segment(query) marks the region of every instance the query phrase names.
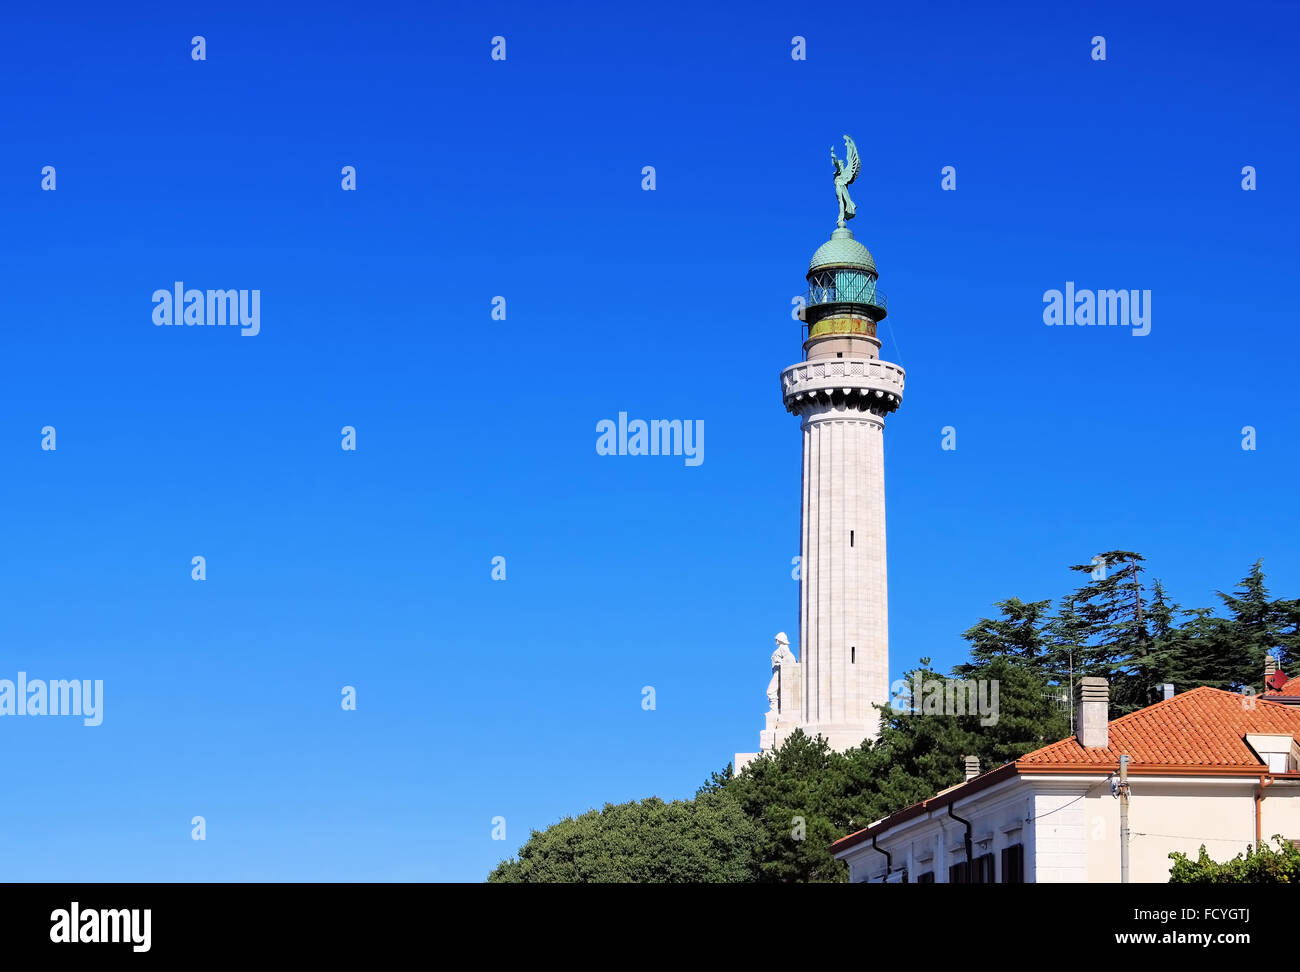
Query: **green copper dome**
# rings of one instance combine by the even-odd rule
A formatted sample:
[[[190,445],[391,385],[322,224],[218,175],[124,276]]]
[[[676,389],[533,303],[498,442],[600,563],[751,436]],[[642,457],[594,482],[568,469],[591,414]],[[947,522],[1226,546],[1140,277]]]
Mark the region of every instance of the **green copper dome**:
[[[846,228],[841,228],[834,231],[830,240],[822,244],[813,255],[809,268],[809,274],[823,267],[850,267],[867,271],[874,276],[878,272],[871,254],[867,248],[855,240],[851,231]]]

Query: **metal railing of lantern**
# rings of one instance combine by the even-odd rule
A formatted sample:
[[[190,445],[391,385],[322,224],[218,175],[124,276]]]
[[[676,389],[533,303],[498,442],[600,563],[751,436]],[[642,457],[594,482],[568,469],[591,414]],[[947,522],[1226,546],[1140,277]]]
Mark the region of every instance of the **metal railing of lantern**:
[[[812,284],[806,292],[806,306],[811,307],[834,303],[855,304],[887,312],[886,295],[877,288],[874,280],[868,279],[864,281],[841,282],[830,285]]]

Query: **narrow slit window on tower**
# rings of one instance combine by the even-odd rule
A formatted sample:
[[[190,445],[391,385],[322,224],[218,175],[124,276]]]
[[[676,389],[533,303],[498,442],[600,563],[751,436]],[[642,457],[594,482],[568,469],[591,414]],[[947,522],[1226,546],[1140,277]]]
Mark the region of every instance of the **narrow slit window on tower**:
[[[853,547],[854,545],[854,532],[852,529],[850,532],[850,546]]]
[[[851,664],[856,662],[856,647],[851,645]]]

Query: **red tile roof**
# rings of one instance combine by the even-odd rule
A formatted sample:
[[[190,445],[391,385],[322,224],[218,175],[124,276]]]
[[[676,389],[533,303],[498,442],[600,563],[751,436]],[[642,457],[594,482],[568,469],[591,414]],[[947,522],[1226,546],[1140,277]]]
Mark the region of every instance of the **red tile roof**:
[[[1167,766],[1259,767],[1260,761],[1242,738],[1246,733],[1278,733],[1300,737],[1300,710],[1263,699],[1201,686],[1109,722],[1109,747],[1084,749],[1074,736],[1030,753],[1015,761],[1020,768],[1043,764],[1115,765],[1121,753],[1130,756],[1132,770],[1145,763]]]
[[[1084,749],[1074,736],[1039,749],[887,817],[832,844],[832,852],[844,850],[913,817],[939,808],[1014,776],[1042,773],[1102,773],[1115,769],[1121,754],[1130,756],[1130,772],[1141,775],[1144,770],[1153,774],[1198,771],[1251,775],[1268,771],[1243,738],[1248,733],[1291,735],[1300,741],[1300,707],[1205,687],[1197,688],[1108,722],[1108,747]],[[1300,684],[1300,677],[1287,684]]]

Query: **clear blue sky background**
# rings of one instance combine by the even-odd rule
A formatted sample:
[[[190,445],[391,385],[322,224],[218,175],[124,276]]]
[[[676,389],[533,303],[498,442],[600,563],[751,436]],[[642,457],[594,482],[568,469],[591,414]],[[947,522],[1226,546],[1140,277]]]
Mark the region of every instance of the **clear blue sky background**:
[[[777,373],[802,355],[789,303],[836,216],[827,149],[851,132],[865,154],[854,231],[874,252],[891,302],[884,355],[908,369],[907,400],[886,428],[892,667],[898,674],[924,654],[947,666],[965,656],[959,633],[1004,597],[1056,598],[1075,582],[1067,567],[1113,546],[1138,550],[1183,604],[1208,604],[1262,556],[1275,594],[1299,595],[1295,301],[1297,15],[1292,4],[733,4],[221,4],[9,6],[0,39],[2,251],[0,677],[104,679],[106,720],[1,719],[0,878],[24,880],[479,880],[536,828],[611,800],[683,796],[758,740],[773,633],[797,630],[800,432],[781,406]],[[150,294],[178,279],[193,287],[261,289],[262,333],[152,326]],[[1042,293],[1070,280],[1082,287],[1151,289],[1153,331],[1044,327]],[[705,462],[597,456],[595,424],[618,414],[705,421]],[[357,166],[359,191],[340,191],[342,165]],[[340,710],[341,686],[357,686],[359,711]],[[957,166],[958,191],[940,191],[940,168]],[[44,164],[57,166],[57,191],[39,191]],[[1245,164],[1258,167],[1259,191],[1240,190]],[[1258,428],[1258,451],[1240,449],[1242,425]],[[57,453],[39,450],[45,424],[57,427]],[[193,555],[208,558],[208,581],[190,580]],[[1107,37],[1108,60],[1090,60],[1092,35]],[[940,450],[942,426],[957,427],[958,451]],[[194,814],[208,819],[207,842],[189,839]],[[346,424],[359,430],[356,454],[338,446]],[[488,58],[494,34],[507,37],[507,61]],[[193,34],[207,37],[207,61],[190,60]],[[489,579],[494,555],[507,556],[508,580]],[[658,190],[641,190],[642,165],[657,167]],[[807,62],[790,59],[793,35],[807,37]],[[507,297],[507,322],[489,319],[495,295]],[[496,815],[507,818],[507,842],[490,839]],[[644,685],[657,688],[657,710],[641,709]]]

